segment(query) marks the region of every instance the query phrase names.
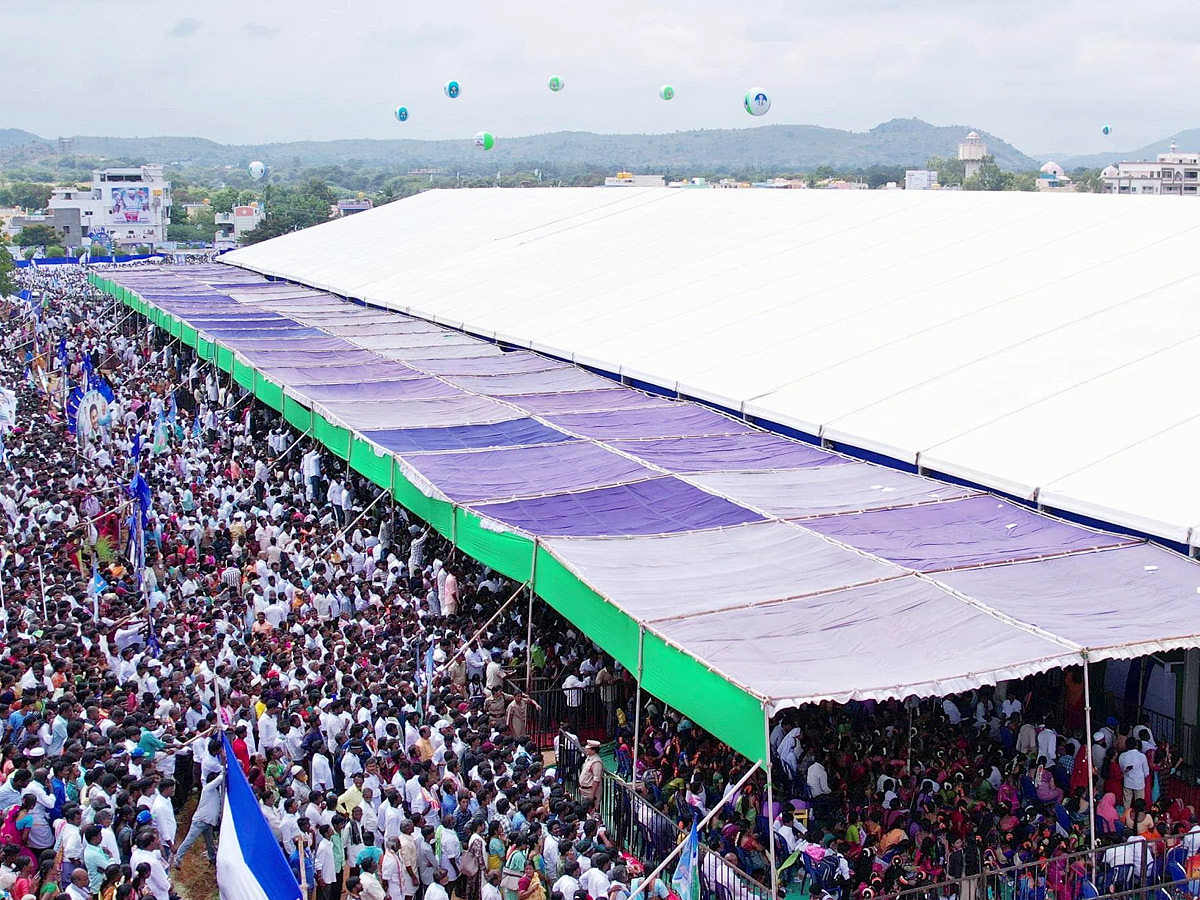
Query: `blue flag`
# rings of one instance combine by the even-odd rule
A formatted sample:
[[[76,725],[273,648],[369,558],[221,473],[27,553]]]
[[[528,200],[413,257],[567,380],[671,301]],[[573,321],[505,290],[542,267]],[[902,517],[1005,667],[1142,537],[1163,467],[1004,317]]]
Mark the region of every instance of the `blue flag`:
[[[273,835],[226,735],[222,734],[224,754],[225,799],[217,855],[216,874],[220,900],[245,900],[249,898],[264,898],[268,900],[302,900],[301,890],[295,875]]]

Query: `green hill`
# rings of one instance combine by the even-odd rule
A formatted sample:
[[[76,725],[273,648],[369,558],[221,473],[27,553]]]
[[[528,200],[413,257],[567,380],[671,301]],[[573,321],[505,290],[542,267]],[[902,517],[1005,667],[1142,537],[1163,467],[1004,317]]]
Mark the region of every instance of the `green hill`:
[[[737,129],[684,131],[668,134],[599,134],[587,132],[560,132],[520,137],[498,136],[496,148],[485,156],[468,139],[428,141],[347,139],[321,142],[294,142],[256,145],[227,145],[196,137],[127,138],[76,136],[75,153],[82,156],[145,160],[181,166],[242,166],[258,158],[276,170],[344,163],[348,161],[397,167],[512,167],[523,164],[551,167],[570,166],[672,171],[753,168],[777,171],[808,171],[823,165],[844,169],[878,165],[919,166],[932,156],[955,157],[958,143],[971,128],[967,126],[935,126],[917,119],[895,119],[862,133],[809,125],[773,125]],[[1038,167],[1036,162],[1006,142],[980,130],[992,154],[1003,168],[1019,171]],[[0,166],[5,162],[3,149],[42,140],[25,132],[0,130]],[[19,155],[22,165],[30,164],[30,147],[24,147]],[[55,153],[47,141],[46,156]]]

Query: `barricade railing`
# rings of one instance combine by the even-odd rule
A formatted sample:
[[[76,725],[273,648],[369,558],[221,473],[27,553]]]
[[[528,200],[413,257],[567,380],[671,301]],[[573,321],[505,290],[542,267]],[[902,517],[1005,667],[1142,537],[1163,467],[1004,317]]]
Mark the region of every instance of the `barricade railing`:
[[[625,684],[613,684],[569,689],[565,691],[559,687],[536,689],[529,695],[538,706],[530,710],[527,725],[527,737],[541,749],[551,748],[561,724],[582,741],[597,740],[604,743],[613,739],[617,730],[617,710],[625,705],[628,690]]]
[[[607,771],[601,788],[599,811],[610,837],[644,864],[648,872],[669,855],[684,835],[673,820],[637,792],[632,785]],[[701,862],[700,869],[702,890],[706,900],[768,900],[771,889],[701,841],[700,850]],[[669,882],[670,865],[662,880]]]
[[[1100,846],[1094,853],[1089,849],[997,868],[986,868],[980,874],[928,883],[879,896],[897,900],[929,900],[952,896],[967,900],[1080,900],[1085,896],[1084,881],[1090,882],[1101,895],[1136,894],[1149,896],[1154,892],[1185,878],[1188,858],[1200,847],[1195,835],[1173,835],[1151,840],[1122,840]],[[1190,883],[1200,889],[1200,878]],[[1200,890],[1191,891],[1192,898],[1200,895]]]

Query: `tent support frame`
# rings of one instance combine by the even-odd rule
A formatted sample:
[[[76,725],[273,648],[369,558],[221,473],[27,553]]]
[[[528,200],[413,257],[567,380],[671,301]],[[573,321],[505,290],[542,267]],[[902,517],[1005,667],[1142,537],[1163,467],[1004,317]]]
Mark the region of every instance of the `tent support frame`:
[[[776,859],[776,846],[774,826],[774,804],[772,751],[770,741],[770,716],[766,702],[763,706],[765,763],[766,779],[768,831],[768,858],[770,862],[770,880],[772,900],[779,897],[778,880],[778,865]]]
[[[1093,733],[1091,693],[1090,689],[1089,660],[1088,650],[1083,650],[1081,654],[1083,661],[1085,732],[1086,760],[1088,768],[1089,833],[1093,871],[1092,871],[1093,882],[1095,878],[1095,852],[1097,848],[1097,842],[1095,820],[1095,787],[1092,748]]]

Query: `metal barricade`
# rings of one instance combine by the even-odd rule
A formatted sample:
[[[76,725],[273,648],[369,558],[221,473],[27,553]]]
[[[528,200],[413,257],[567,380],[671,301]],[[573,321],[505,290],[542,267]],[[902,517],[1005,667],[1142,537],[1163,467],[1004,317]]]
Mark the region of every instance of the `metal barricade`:
[[[539,749],[551,748],[562,724],[582,741],[595,740],[605,743],[613,739],[617,731],[617,709],[623,708],[628,698],[627,686],[622,683],[563,690],[559,687],[536,689],[530,695],[537,705],[530,713],[527,725],[527,738],[535,742]]]
[[[973,897],[977,900],[1078,900],[1085,896],[1084,883],[1088,882],[1095,887],[1100,895],[1139,894],[1149,897],[1177,878],[1172,875],[1173,864],[1179,866],[1174,875],[1184,872],[1188,851],[1183,842],[1184,835],[1173,835],[1151,841],[1122,841],[1099,847],[1094,853],[1089,849],[985,871],[979,875],[927,884],[886,895],[891,900],[932,900],[948,896]]]
[[[683,836],[672,819],[635,791],[632,785],[606,771],[600,794],[599,812],[610,837],[644,864],[648,873],[668,856]],[[702,842],[700,849],[701,859],[700,874],[705,900],[765,900],[770,897],[770,889]],[[662,875],[664,881],[669,881],[671,866]]]

